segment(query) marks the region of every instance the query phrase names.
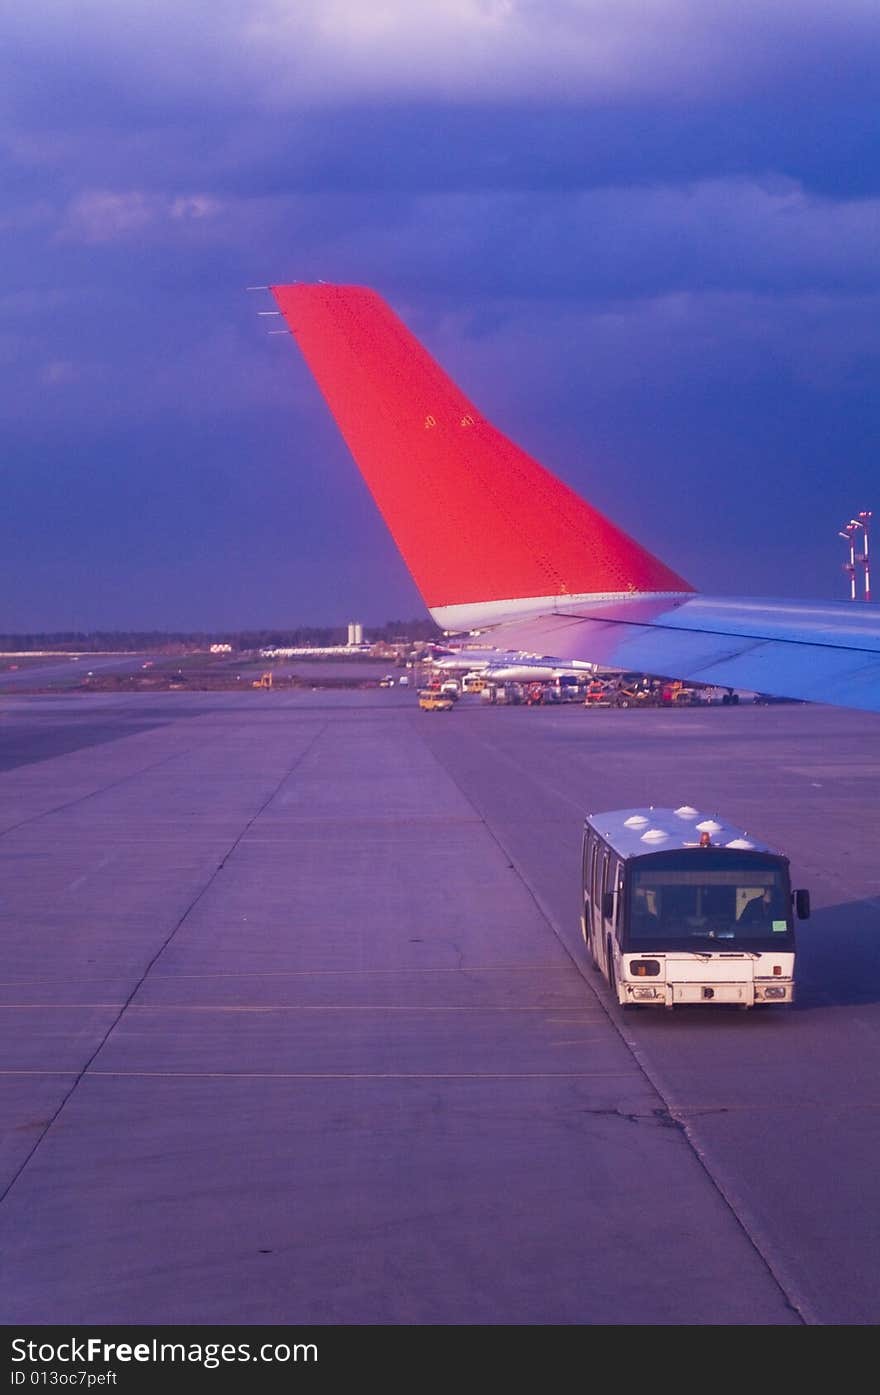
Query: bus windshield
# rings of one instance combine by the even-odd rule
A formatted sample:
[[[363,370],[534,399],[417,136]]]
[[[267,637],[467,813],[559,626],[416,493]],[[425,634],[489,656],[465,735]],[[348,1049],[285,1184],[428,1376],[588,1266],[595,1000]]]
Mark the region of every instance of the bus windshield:
[[[790,948],[794,940],[787,867],[784,861],[754,854],[745,856],[724,850],[693,849],[646,859],[632,865],[626,948],[697,948],[701,941],[708,950],[754,950]]]

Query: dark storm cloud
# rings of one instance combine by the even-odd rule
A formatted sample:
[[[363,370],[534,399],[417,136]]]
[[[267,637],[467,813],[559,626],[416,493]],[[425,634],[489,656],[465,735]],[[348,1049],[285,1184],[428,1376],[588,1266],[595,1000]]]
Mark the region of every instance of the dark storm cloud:
[[[871,90],[878,20],[872,0],[841,0],[832,8],[823,0],[470,0],[391,0],[369,7],[353,0],[127,0],[123,7],[114,0],[29,0],[28,6],[8,7],[3,21],[8,47],[18,55],[17,90],[37,92],[44,73],[57,73],[66,90],[113,93],[116,101],[163,112],[198,101],[201,111],[237,101],[278,111],[305,103],[332,107],[346,94],[357,99],[394,96],[491,101],[545,99],[549,86],[564,99],[613,98],[637,93],[684,101],[727,87],[740,100],[783,87],[814,96],[842,88]]]
[[[168,188],[196,175],[248,193],[275,192],[289,186],[417,189],[561,187],[776,171],[820,188],[858,191],[875,175],[878,15],[874,3],[846,0],[832,8],[823,0],[616,1],[542,4],[437,0],[369,7],[356,0],[231,0],[127,0],[123,7],[111,0],[35,0],[3,15],[5,57],[0,105],[14,166],[43,165],[62,177],[162,180]]]
[[[704,585],[772,591],[781,541],[771,517],[781,498],[817,563],[795,588],[834,594],[827,514],[867,506],[878,431],[872,389],[880,356],[876,252],[880,195],[875,82],[880,22],[874,3],[583,0],[579,3],[447,0],[365,6],[358,0],[231,0],[227,3],[35,0],[0,16],[2,412],[16,511],[3,579],[11,609],[4,626],[52,624],[60,574],[83,624],[142,622],[163,595],[161,623],[176,624],[167,567],[185,570],[179,624],[345,618],[347,593],[362,599],[371,620],[415,606],[414,593],[288,339],[266,337],[248,283],[313,278],[367,282],[382,291],[486,411],[649,545]],[[731,541],[729,553],[681,530],[681,496],[701,487],[708,468]],[[21,583],[23,559],[41,556],[43,586]],[[256,549],[265,562],[266,591],[244,559]],[[754,554],[747,578],[736,573],[743,548]]]

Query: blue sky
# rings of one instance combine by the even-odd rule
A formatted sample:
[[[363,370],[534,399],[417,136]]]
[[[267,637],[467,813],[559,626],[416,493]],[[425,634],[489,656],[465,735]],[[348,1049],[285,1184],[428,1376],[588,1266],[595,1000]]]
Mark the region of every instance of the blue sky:
[[[250,284],[316,279],[367,284],[379,290],[493,421],[703,591],[845,599],[841,524],[875,504],[880,439],[880,108],[877,100],[880,12],[874,0],[400,0],[24,0],[0,10],[0,362],[3,482],[0,631],[119,627],[229,629],[421,615],[424,608],[290,339],[266,334]]]

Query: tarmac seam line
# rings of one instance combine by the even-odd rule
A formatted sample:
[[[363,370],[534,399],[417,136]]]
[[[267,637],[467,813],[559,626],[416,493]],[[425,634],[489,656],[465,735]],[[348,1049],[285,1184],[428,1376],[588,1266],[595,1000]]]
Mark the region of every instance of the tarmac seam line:
[[[640,1073],[662,1103],[669,1118],[677,1126],[699,1166],[779,1291],[786,1304],[804,1325],[821,1325],[804,1299],[795,1296],[796,1286],[784,1278],[781,1264],[776,1264],[764,1250],[758,1237],[760,1228],[750,1215],[749,1209],[742,1199],[736,1199],[713,1170],[706,1154],[691,1132],[689,1120],[671,1104],[636,1043],[629,1037],[587,975],[586,968],[573,954],[556,922],[552,911],[526,877],[518,860],[491,826],[479,805],[426,741],[426,745],[439,766],[478,816],[486,831],[506,859],[564,952],[605,1013],[610,1023],[631,1055]]]
[[[168,756],[130,772],[119,778],[75,798],[28,816],[16,823],[0,829],[0,838],[41,819],[83,803],[140,776],[178,759],[182,756],[190,753],[197,747],[189,746]]]
[[[245,824],[225,853],[214,870],[186,908],[147,965],[122,1006],[66,1092],[18,1168],[0,1194],[0,1205],[3,1204],[75,1092],[80,1081],[86,1075],[120,1022],[156,963],[174,938],[191,912],[212,885],[230,857],[246,836],[249,830],[275,797],[286,782],[312,749],[330,724],[325,721],[301,750],[257,810]],[[176,759],[182,753],[178,752],[136,773],[140,774]],[[134,777],[128,775],[104,788],[110,788]],[[82,801],[74,800],[58,808],[64,808]]]

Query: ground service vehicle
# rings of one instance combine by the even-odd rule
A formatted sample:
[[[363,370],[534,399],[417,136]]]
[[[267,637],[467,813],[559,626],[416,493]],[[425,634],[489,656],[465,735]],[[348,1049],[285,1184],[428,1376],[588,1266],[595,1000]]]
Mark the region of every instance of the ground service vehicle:
[[[593,679],[587,685],[584,698],[584,705],[588,707],[610,706],[611,700],[607,684],[601,680]]]
[[[681,706],[694,705],[700,702],[701,698],[697,689],[686,685],[679,679],[664,685],[661,692],[661,703],[666,706]]]
[[[522,693],[519,685],[509,682],[487,683],[480,694],[481,700],[497,705],[518,705],[522,700]]]
[[[481,693],[486,685],[486,679],[480,674],[471,673],[464,676],[462,682],[462,691],[466,693],[477,694]]]
[[[561,702],[584,701],[586,689],[583,681],[577,677],[570,675],[559,675],[553,679],[552,687],[557,699]]]
[[[735,1004],[742,1007],[793,1002],[795,953],[794,916],[809,917],[809,892],[791,891],[788,859],[739,828],[685,805],[676,809],[647,807],[592,814],[585,820],[582,853],[582,931],[592,965],[603,973],[620,1005]]]
[[[657,686],[652,680],[645,676],[636,674],[624,674],[618,682],[614,694],[614,704],[619,707],[642,706],[657,706],[658,698]]]
[[[448,695],[436,690],[425,689],[419,692],[419,708],[426,711],[451,711],[454,705],[454,700]]]

